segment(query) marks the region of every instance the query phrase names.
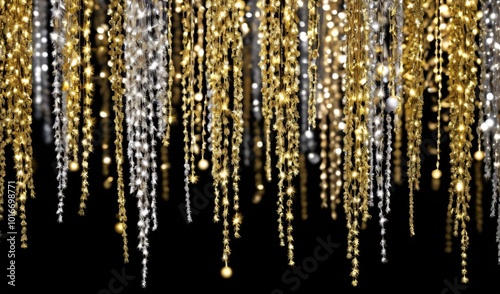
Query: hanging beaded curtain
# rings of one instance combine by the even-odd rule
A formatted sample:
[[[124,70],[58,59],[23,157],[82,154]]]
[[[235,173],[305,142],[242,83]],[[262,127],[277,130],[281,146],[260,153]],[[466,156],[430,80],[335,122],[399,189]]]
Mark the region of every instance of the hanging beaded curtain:
[[[157,207],[158,195],[167,200],[179,195],[169,195],[169,174],[178,172],[169,165],[169,146],[182,143],[183,200],[188,223],[196,221],[191,209],[191,188],[199,183],[200,173],[208,169],[214,190],[213,221],[221,223],[222,263],[228,269],[232,240],[244,234],[240,200],[248,195],[240,190],[242,169],[252,168],[255,190],[252,199],[256,205],[266,196],[275,202],[276,234],[291,267],[295,262],[294,224],[299,221],[293,204],[299,198],[301,220],[309,217],[308,168],[318,168],[320,207],[328,208],[333,221],[346,223],[347,256],[352,266],[350,273],[353,287],[360,283],[360,236],[373,215],[377,216],[381,262],[388,262],[387,223],[391,218],[391,195],[395,185],[409,185],[409,235],[418,237],[418,217],[422,212],[415,209],[420,187],[423,114],[427,102],[436,115],[429,128],[437,133],[433,179],[439,181],[443,171],[441,135],[449,131],[450,179],[446,234],[447,251],[451,250],[452,235],[460,238],[462,283],[468,282],[467,252],[470,242],[471,169],[479,171],[484,160],[484,178],[492,181],[491,215],[498,223],[496,240],[500,245],[499,155],[498,96],[499,0],[419,1],[393,0],[248,0],[200,0],[184,1],[162,0],[52,0],[0,0],[0,184],[4,184],[8,169],[5,148],[12,148],[16,183],[15,211],[21,221],[21,247],[28,247],[26,200],[34,196],[32,130],[33,118],[42,122],[44,143],[54,144],[58,203],[54,210],[59,222],[76,208],[65,207],[70,172],[79,172],[81,177],[78,213],[83,216],[88,211],[90,160],[95,148],[93,133],[98,117],[105,126],[102,143],[102,173],[107,177],[104,186],[108,188],[115,182],[124,262],[129,262],[126,201],[135,201],[137,208],[138,248],[142,256],[142,285],[146,287],[150,243],[149,234],[161,225]],[[477,229],[482,229],[483,176],[475,174]],[[266,190],[269,183],[277,189],[276,196]],[[173,128],[180,128],[182,137],[174,137]],[[98,116],[91,111],[96,104],[99,108]],[[0,220],[6,213],[0,205]],[[342,206],[345,219],[338,218]],[[6,201],[1,190],[0,204]]]

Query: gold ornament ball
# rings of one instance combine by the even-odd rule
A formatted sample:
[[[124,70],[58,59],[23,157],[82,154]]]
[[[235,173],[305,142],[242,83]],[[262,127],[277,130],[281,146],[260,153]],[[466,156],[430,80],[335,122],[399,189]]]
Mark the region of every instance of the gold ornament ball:
[[[69,167],[70,171],[75,172],[79,170],[79,163],[74,161],[72,161],[71,163],[70,161]]]
[[[123,230],[123,223],[121,222],[117,222],[115,225],[115,230],[118,234],[122,234]]]
[[[474,158],[476,161],[480,161],[483,160],[484,156],[484,152],[480,151],[476,151],[474,154]]]
[[[203,159],[199,161],[198,166],[200,170],[207,170],[209,166],[209,164],[208,160],[204,159]]]
[[[231,278],[232,274],[232,269],[228,266],[226,266],[221,269],[221,276],[226,279],[227,279]]]
[[[441,175],[442,177],[442,172],[438,169],[436,169],[432,171],[431,175],[433,179],[440,179]]]

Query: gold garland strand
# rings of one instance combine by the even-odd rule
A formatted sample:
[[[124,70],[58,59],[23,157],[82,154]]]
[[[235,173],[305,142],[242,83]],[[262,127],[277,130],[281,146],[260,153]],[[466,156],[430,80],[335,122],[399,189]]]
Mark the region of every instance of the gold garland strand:
[[[300,135],[300,127],[298,123],[299,116],[297,107],[299,102],[298,93],[299,88],[297,82],[300,69],[297,60],[300,54],[298,47],[299,33],[298,26],[297,3],[293,1],[285,1],[284,6],[274,0],[270,0],[269,5],[263,1],[260,7],[264,7],[259,32],[270,32],[262,38],[260,67],[262,76],[263,114],[265,123],[266,141],[266,171],[270,181],[270,156],[268,152],[270,148],[271,122],[275,116],[273,128],[276,132],[276,149],[278,176],[278,234],[281,246],[287,247],[289,265],[294,265],[293,229],[292,225],[293,217],[292,209],[295,190],[293,186],[293,179],[299,173]],[[286,221],[286,233],[284,223]]]
[[[231,162],[233,170],[232,174],[233,192],[233,206],[234,216],[232,220],[235,238],[239,238],[240,234],[241,216],[239,212],[239,200],[240,164],[240,147],[243,141],[244,124],[243,115],[243,78],[242,74],[243,70],[243,37],[240,30],[243,22],[243,13],[245,5],[243,1],[235,0],[232,6],[231,14],[232,16],[232,34],[234,38],[231,49],[231,57],[233,61],[233,81],[234,93],[232,117],[233,130],[232,135],[232,143]]]
[[[219,46],[221,57],[220,64],[218,68],[221,69],[220,74],[221,80],[220,92],[221,96],[220,98],[221,122],[219,123],[223,135],[222,142],[222,159],[220,163],[222,167],[221,176],[222,204],[223,209],[222,214],[223,238],[223,260],[227,268],[228,260],[231,253],[230,246],[230,231],[229,233],[230,224],[228,219],[230,206],[229,194],[230,180],[231,173],[229,169],[230,129],[230,125],[229,115],[230,117],[229,105],[230,101],[229,92],[230,85],[229,80],[230,69],[229,64],[229,57],[230,43],[224,39],[230,32],[232,28],[232,21],[228,7],[231,7],[229,1],[222,1],[220,8],[220,16],[217,28],[223,24],[222,35],[219,39]]]
[[[308,66],[309,88],[308,113],[308,120],[309,128],[316,128],[316,103],[317,81],[317,72],[318,66],[317,66],[319,54],[318,52],[319,44],[318,32],[319,26],[319,18],[318,14],[319,0],[308,0],[308,28],[307,32],[308,40]]]
[[[277,130],[276,137],[276,154],[278,158],[276,166],[278,170],[278,199],[277,203],[278,223],[278,229],[280,244],[280,246],[285,246],[285,231],[283,223],[283,219],[285,214],[284,211],[285,193],[286,195],[285,182],[287,177],[286,168],[287,168],[285,143],[286,131],[284,123],[285,117],[285,96],[283,92],[279,92],[276,104],[275,113],[276,121],[273,128]],[[293,194],[293,189],[289,191]]]
[[[6,86],[5,81],[5,68],[7,56],[6,52],[7,48],[6,39],[4,33],[5,25],[5,5],[0,5],[0,117],[6,118],[0,121],[0,187],[5,187],[4,186],[6,174],[6,167],[5,148],[8,143],[9,136],[6,131],[7,126],[7,113],[5,97],[5,90]],[[3,206],[4,202],[4,189],[2,188],[0,191],[0,222],[4,217],[4,210]]]
[[[201,153],[201,158],[198,164],[199,170],[206,170],[208,167],[208,162],[205,158],[206,146],[206,130],[205,126],[207,111],[207,96],[202,94],[204,88],[203,84],[205,80],[204,77],[204,37],[205,33],[204,22],[204,18],[205,8],[200,0],[196,0],[197,16],[196,20],[197,30],[197,42],[194,48],[197,58],[198,69],[197,82],[197,92],[195,95],[195,99],[197,103],[195,108],[196,122],[196,130],[198,134],[195,138],[201,142],[195,146],[197,153]]]
[[[196,109],[198,118],[197,119],[199,132],[201,131],[200,137],[201,145],[201,158],[198,164],[198,168],[203,171],[208,169],[210,164],[208,160],[204,157],[207,150],[207,131],[206,124],[208,113],[207,109],[208,107],[208,95],[203,95],[204,83],[205,79],[203,75],[205,71],[204,61],[205,53],[204,46],[205,28],[204,21],[206,8],[203,5],[202,1],[197,1],[198,12],[197,15],[197,24],[198,28],[197,33],[197,44],[195,48],[198,57],[197,61],[198,65],[198,75],[197,79],[198,83],[198,93],[195,95],[196,99],[199,103]]]
[[[282,90],[286,95],[285,99],[288,103],[286,111],[286,132],[288,139],[285,157],[287,160],[287,192],[288,197],[286,202],[287,208],[286,214],[287,226],[287,238],[288,260],[289,265],[293,266],[294,262],[293,227],[292,223],[294,218],[292,210],[295,190],[293,183],[294,178],[299,174],[300,135],[299,114],[298,110],[299,98],[298,94],[299,88],[298,82],[299,78],[300,67],[298,60],[300,53],[298,49],[299,42],[298,17],[297,13],[298,9],[298,4],[296,0],[286,0],[283,19],[285,28],[284,46],[284,67],[283,86]]]
[[[243,68],[243,42],[240,30],[244,15],[243,11],[245,4],[241,1],[221,1],[207,1],[206,5],[207,9],[206,15],[207,25],[206,42],[206,66],[208,81],[209,111],[209,122],[207,126],[211,135],[212,153],[212,176],[214,180],[215,196],[214,221],[218,223],[222,214],[222,237],[223,249],[222,260],[227,268],[231,252],[230,245],[230,224],[229,215],[230,211],[229,186],[233,191],[233,213],[232,223],[234,230],[234,235],[237,239],[242,218],[239,212],[239,175],[240,147],[243,140],[243,112],[242,108],[243,90],[242,72]],[[231,71],[233,75],[231,85],[229,76]],[[219,212],[222,205],[222,213]],[[231,102],[230,97],[234,97]]]
[[[266,178],[269,183],[272,179],[271,154],[271,126],[273,115],[273,110],[274,106],[272,97],[278,94],[277,86],[279,86],[279,79],[272,78],[275,74],[276,67],[280,62],[280,57],[276,56],[279,51],[279,33],[276,27],[278,25],[277,21],[273,21],[276,16],[277,9],[275,0],[269,0],[269,6],[266,0],[260,0],[261,18],[259,28],[259,32],[261,36],[261,44],[259,68],[261,69],[262,83],[261,92],[262,90],[262,113],[264,120],[265,156],[265,164],[264,169],[266,174]]]
[[[423,20],[424,15],[422,7],[422,0],[417,2],[405,1],[405,14],[407,21],[405,22],[407,35],[406,38],[404,56],[405,71],[404,75],[405,83],[405,127],[407,134],[407,146],[408,166],[407,170],[409,191],[409,218],[410,236],[415,235],[414,224],[414,192],[419,190],[420,168],[420,147],[422,139],[422,126],[423,100],[424,80],[422,64],[423,54],[423,49],[421,45],[424,41],[423,36],[424,33]]]
[[[110,15],[109,46],[109,50],[111,66],[111,74],[109,78],[111,83],[111,87],[113,91],[113,104],[115,132],[115,157],[117,173],[118,211],[119,217],[119,221],[122,225],[121,233],[123,242],[123,255],[125,263],[128,263],[128,239],[126,229],[127,218],[125,205],[126,201],[124,190],[123,163],[124,165],[123,144],[123,133],[124,113],[122,100],[125,92],[122,81],[122,76],[125,70],[123,55],[123,44],[124,40],[123,29],[123,24],[124,10],[122,0],[112,0],[109,7],[108,14]]]
[[[352,269],[350,274],[353,286],[357,286],[359,271],[359,239],[360,225],[370,217],[368,210],[369,192],[369,169],[368,165],[369,159],[368,116],[369,89],[367,87],[367,68],[368,56],[365,50],[368,46],[368,33],[365,29],[367,10],[367,2],[362,0],[356,0],[346,3],[346,17],[347,21],[345,29],[346,37],[346,84],[344,112],[344,120],[345,124],[344,133],[344,208],[346,216],[348,233],[347,240],[347,258],[351,260]]]
[[[75,166],[79,163],[78,156],[79,146],[78,142],[79,138],[80,110],[80,67],[81,63],[80,48],[80,34],[82,29],[79,24],[80,0],[64,0],[66,9],[63,24],[66,24],[66,41],[63,53],[63,62],[62,69],[64,82],[63,83],[63,95],[66,95],[66,109],[68,128],[68,143],[67,148],[73,164]]]
[[[477,2],[464,0],[450,3],[450,13],[454,16],[451,20],[450,24],[449,85],[450,113],[450,142],[451,184],[449,189],[450,197],[450,202],[448,206],[448,214],[454,216],[453,225],[453,235],[458,237],[460,225],[461,249],[462,283],[468,283],[467,270],[467,250],[469,243],[469,237],[466,226],[470,218],[468,212],[470,197],[470,184],[471,176],[469,171],[472,161],[471,150],[471,142],[473,137],[471,127],[474,121],[475,91],[477,84],[477,69],[475,65],[476,57],[475,51],[478,47],[475,43],[475,37],[478,32],[476,21]]]
[[[435,58],[435,69],[434,67],[435,78],[434,79],[437,84],[437,131],[436,154],[437,157],[436,162],[436,168],[432,171],[431,175],[434,180],[439,181],[441,177],[442,173],[440,169],[441,145],[441,127],[442,97],[443,63],[443,37],[441,25],[444,24],[442,15],[441,10],[441,0],[435,0],[434,27],[434,31],[433,29],[435,44],[435,48],[434,52]]]
[[[12,144],[14,156],[14,168],[16,172],[16,193],[15,214],[19,216],[21,223],[21,248],[27,248],[27,238],[26,203],[28,196],[35,198],[33,179],[33,155],[31,135],[32,113],[32,101],[31,97],[32,91],[32,45],[32,2],[6,1],[0,20],[4,35],[3,45],[0,49],[5,50],[3,65],[2,90],[0,104],[7,111],[2,111],[5,115],[2,121],[3,127],[2,145]],[[4,154],[0,157],[1,165],[5,166]],[[5,177],[5,169],[2,169],[1,177]]]
[[[83,118],[84,120],[82,130],[83,134],[82,145],[83,149],[82,164],[82,171],[81,175],[82,179],[81,193],[79,215],[84,215],[86,206],[85,202],[89,196],[88,185],[89,187],[88,175],[89,167],[88,158],[91,152],[93,152],[92,138],[93,122],[91,104],[92,106],[93,86],[92,80],[93,76],[93,71],[91,63],[91,55],[90,32],[91,18],[93,9],[91,0],[83,0],[84,7],[83,14],[83,25],[82,29],[84,40],[84,45],[82,50],[83,54],[83,61],[82,65],[84,69],[83,72],[84,79],[83,84],[84,93],[85,93],[83,104]]]
[[[223,127],[223,123],[224,119],[223,115],[225,103],[224,99],[226,95],[223,78],[228,66],[224,67],[224,58],[223,54],[228,51],[222,48],[224,43],[220,41],[225,34],[227,29],[225,24],[228,23],[227,16],[227,12],[223,1],[207,1],[207,27],[209,27],[206,37],[207,43],[207,72],[209,74],[209,89],[213,90],[211,97],[211,139],[212,147],[212,174],[214,181],[214,191],[215,195],[214,208],[214,222],[220,222],[220,186],[222,186],[222,198],[223,211],[228,212],[229,200],[226,198],[228,170],[221,164],[227,156],[227,150],[222,144],[225,135]],[[227,214],[223,212],[223,252],[222,259],[227,267],[228,259],[230,254],[229,243],[229,236]],[[218,18],[224,18],[223,21]]]
[[[214,189],[214,222],[218,222],[220,218],[220,209],[219,205],[220,199],[219,187],[220,179],[220,168],[219,164],[220,152],[220,143],[222,139],[220,129],[218,125],[219,120],[215,119],[220,113],[219,104],[218,81],[218,77],[214,74],[217,64],[219,58],[218,53],[219,48],[217,39],[218,35],[217,31],[215,29],[216,24],[217,2],[213,2],[209,0],[206,3],[207,10],[206,14],[207,30],[205,38],[206,40],[206,68],[208,83],[208,88],[207,95],[210,99],[210,105],[209,122],[207,126],[211,136],[212,154],[212,168],[211,173],[214,183],[213,185]],[[215,88],[210,92],[211,87]]]

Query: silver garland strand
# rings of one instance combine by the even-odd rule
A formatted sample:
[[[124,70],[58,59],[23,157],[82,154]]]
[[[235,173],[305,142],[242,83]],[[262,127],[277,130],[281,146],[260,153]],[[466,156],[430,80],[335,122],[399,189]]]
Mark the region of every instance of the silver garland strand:
[[[369,157],[369,204],[371,208],[374,204],[374,176],[375,164],[374,160],[375,154],[373,150],[373,146],[376,146],[375,131],[374,129],[375,125],[376,103],[375,99],[376,91],[376,82],[375,78],[377,67],[377,58],[376,54],[377,38],[380,30],[380,26],[377,20],[378,2],[377,0],[367,2],[368,12],[368,21],[372,24],[369,33],[368,54],[370,58],[369,68],[367,72],[367,82],[370,88],[370,95],[368,109],[368,131],[370,140]]]
[[[65,36],[63,22],[63,16],[65,12],[64,2],[61,0],[51,0],[52,12],[51,26],[53,30],[51,34],[51,39],[53,47],[53,53],[52,51],[53,60],[52,64],[53,68],[53,88],[52,95],[54,99],[54,108],[53,112],[55,117],[53,126],[54,130],[54,138],[58,175],[57,173],[58,189],[58,206],[57,210],[58,222],[63,222],[64,192],[67,185],[68,167],[69,163],[68,144],[68,135],[66,115],[66,97],[62,90],[62,79],[61,75],[63,60],[63,49],[65,45]]]
[[[500,34],[499,7],[500,1],[496,0],[483,0],[480,2],[483,15],[480,22],[480,40],[479,53],[481,60],[481,73],[480,80],[479,95],[483,108],[480,109],[478,135],[482,136],[484,149],[484,178],[491,179],[492,185],[492,198],[490,210],[490,217],[497,217],[497,224],[496,241],[498,245],[498,262],[500,265],[500,207],[499,190],[500,146],[499,142],[500,138],[500,129],[498,119],[498,106],[500,91],[500,87],[498,84],[499,77],[500,47]]]
[[[166,43],[162,38],[158,38],[160,32],[164,32],[163,11],[163,2],[159,2],[154,5],[137,0],[128,0],[126,4],[124,28],[125,28],[124,55],[126,76],[124,82],[127,86],[125,93],[125,111],[128,143],[127,152],[130,168],[130,193],[136,196],[139,213],[139,219],[137,225],[139,229],[139,241],[138,248],[142,254],[142,287],[146,286],[150,223],[153,223],[152,230],[157,229],[156,202],[157,167],[156,163],[157,155],[156,149],[157,139],[162,140],[164,128],[166,124],[163,105],[159,100],[164,99],[165,84],[156,85],[157,78],[166,76],[165,60],[159,55],[164,55]],[[159,111],[161,113],[158,125],[154,123]],[[160,110],[155,111],[155,103]]]

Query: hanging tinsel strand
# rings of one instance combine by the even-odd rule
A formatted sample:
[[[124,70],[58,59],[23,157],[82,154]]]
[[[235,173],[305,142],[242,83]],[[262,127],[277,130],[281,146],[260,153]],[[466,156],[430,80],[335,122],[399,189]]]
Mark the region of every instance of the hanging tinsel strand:
[[[477,66],[475,66],[477,45],[475,43],[475,36],[478,32],[476,25],[477,2],[465,0],[450,3],[450,15],[458,16],[451,19],[450,28],[449,79],[450,119],[449,123],[450,131],[450,140],[451,184],[449,189],[450,197],[448,208],[448,214],[454,217],[453,224],[453,235],[458,237],[460,227],[462,270],[462,283],[468,283],[467,270],[467,249],[469,245],[469,237],[466,226],[470,218],[468,212],[470,197],[470,183],[471,179],[470,170],[472,159],[471,150],[472,132],[471,127],[474,121],[475,95]]]
[[[117,173],[118,213],[119,217],[119,221],[122,225],[123,253],[124,261],[128,263],[128,239],[126,231],[127,227],[126,223],[127,219],[125,203],[126,203],[123,170],[124,159],[123,150],[123,125],[124,121],[123,104],[122,99],[125,92],[122,75],[125,70],[123,55],[123,47],[124,37],[122,29],[124,18],[124,12],[122,0],[112,0],[108,12],[110,19],[109,41],[110,47],[109,51],[111,66],[111,74],[109,78],[111,83],[111,87],[113,91],[113,104],[115,132],[115,157]]]
[[[419,191],[420,165],[420,148],[422,137],[422,125],[421,121],[422,117],[424,100],[423,102],[424,78],[422,65],[423,53],[423,49],[421,45],[424,41],[423,12],[421,2],[405,1],[405,17],[412,20],[405,23],[407,34],[405,42],[404,62],[405,66],[405,71],[404,75],[405,83],[405,128],[408,135],[407,149],[408,163],[407,175],[408,175],[410,215],[410,235],[414,235],[414,195],[415,191]]]
[[[89,184],[89,164],[88,159],[91,152],[93,152],[93,147],[92,143],[93,137],[92,135],[93,127],[92,108],[93,86],[92,80],[93,76],[93,69],[91,63],[91,58],[90,27],[93,8],[92,1],[90,0],[83,0],[83,25],[82,30],[84,41],[84,45],[82,50],[83,54],[83,89],[84,93],[83,104],[83,124],[82,131],[83,135],[82,144],[83,149],[82,164],[82,182],[79,214],[84,215],[86,206],[85,202],[89,196],[89,192],[88,188]]]
[[[54,116],[54,141],[56,153],[58,189],[58,209],[57,207],[58,222],[64,221],[62,217],[65,197],[64,192],[67,186],[68,168],[69,163],[68,144],[67,121],[65,117],[66,109],[66,94],[62,92],[62,79],[63,49],[65,45],[65,38],[63,22],[63,16],[65,13],[63,0],[51,0],[52,8],[52,14],[51,25],[53,29],[51,35],[51,39],[54,49],[52,53],[53,60],[52,64],[53,70],[53,88],[52,95],[54,99],[54,106],[53,110]]]
[[[368,7],[366,1],[358,0],[346,3],[346,17],[347,21],[345,29],[346,37],[346,74],[345,78],[346,88],[343,100],[344,106],[344,158],[344,208],[346,216],[348,233],[347,240],[347,258],[351,260],[352,269],[350,274],[353,286],[358,285],[359,265],[359,235],[361,226],[370,216],[368,211],[369,193],[369,154],[368,119],[367,115],[368,110],[369,90],[367,80],[367,68],[365,64],[368,54],[365,50],[368,46],[368,32],[363,28],[368,27],[367,11]]]
[[[126,3],[125,14],[125,22],[124,57],[126,76],[124,82],[127,87],[125,93],[125,116],[127,127],[127,137],[128,141],[127,152],[130,168],[130,193],[137,198],[137,206],[139,210],[139,219],[137,225],[139,229],[139,243],[138,248],[142,254],[142,286],[146,288],[147,266],[149,251],[149,232],[152,221],[153,223],[153,230],[156,229],[156,187],[157,181],[156,162],[156,141],[158,134],[157,130],[159,126],[155,123],[155,111],[154,106],[157,96],[150,94],[156,90],[151,84],[154,77],[151,71],[154,60],[154,43],[147,40],[154,40],[154,33],[151,26],[150,18],[152,14],[152,6],[140,1],[131,0]]]
[[[21,248],[27,248],[27,233],[26,204],[27,198],[35,198],[33,179],[33,154],[31,134],[32,116],[32,51],[32,2],[4,1],[1,12],[0,25],[3,29],[1,37],[2,41],[0,49],[4,51],[3,57],[0,61],[2,65],[1,80],[1,93],[0,104],[3,110],[0,144],[4,147],[11,144],[14,156],[14,169],[16,173],[14,215],[19,217],[21,228]],[[5,166],[5,155],[0,153],[0,166]],[[0,177],[4,183],[5,169],[1,170]],[[8,181],[9,190],[14,190],[13,184]]]

